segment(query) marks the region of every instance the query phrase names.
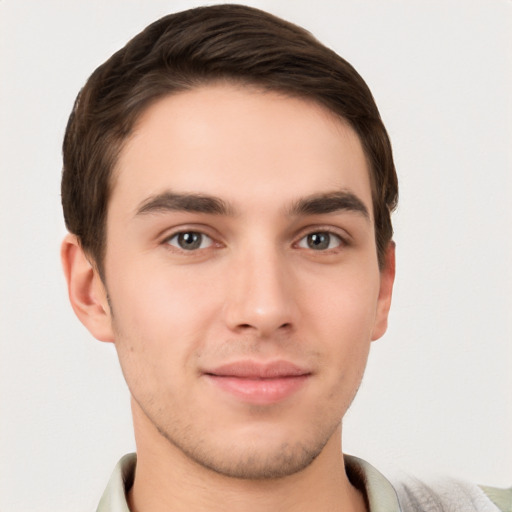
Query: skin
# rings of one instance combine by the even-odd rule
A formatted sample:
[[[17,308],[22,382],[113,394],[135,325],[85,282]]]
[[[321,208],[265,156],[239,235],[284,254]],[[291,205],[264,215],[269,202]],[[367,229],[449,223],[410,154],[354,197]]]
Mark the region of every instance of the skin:
[[[104,284],[72,234],[64,240],[62,254],[71,303],[78,316],[96,338],[114,343],[131,393],[138,458],[135,482],[129,497],[132,511],[189,510],[223,510],[227,501],[234,510],[365,510],[364,499],[346,478],[341,449],[341,421],[360,385],[371,342],[385,333],[394,276],[394,245],[389,245],[383,270],[378,267],[368,167],[359,139],[347,124],[313,102],[226,84],[204,87],[170,96],[153,104],[142,116],[121,153],[115,172],[115,184],[108,211]],[[241,393],[218,383],[227,379],[213,375],[223,365],[243,361],[265,366],[279,361],[293,364],[304,374],[293,389],[280,393],[256,381],[254,390],[242,382]],[[198,207],[197,195],[210,198]]]

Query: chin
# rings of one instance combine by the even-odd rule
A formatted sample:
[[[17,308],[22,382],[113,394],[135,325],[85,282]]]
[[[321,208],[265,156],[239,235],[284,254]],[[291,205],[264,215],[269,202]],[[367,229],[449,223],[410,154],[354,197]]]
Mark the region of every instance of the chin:
[[[285,478],[306,469],[321,453],[330,439],[336,431],[338,424],[331,429],[318,430],[309,439],[304,437],[304,433],[296,436],[297,441],[290,440],[295,436],[280,436],[280,440],[270,435],[260,435],[245,436],[241,439],[235,435],[223,437],[222,440],[209,438],[203,435],[195,438],[188,436],[181,436],[174,438],[164,432],[160,432],[173,447],[178,449],[191,461],[200,466],[217,474],[232,478],[250,480],[264,480]],[[272,427],[267,425],[265,429],[267,434]],[[227,437],[230,442],[225,442]]]
[[[210,454],[188,454],[195,462],[218,474],[232,478],[251,480],[263,480],[278,479],[293,475],[307,468],[317,457],[321,452],[324,446],[307,447],[297,442],[297,445],[284,444],[268,453],[249,449],[243,453],[234,453],[231,449],[230,456],[226,456],[226,452],[222,455],[215,457]]]

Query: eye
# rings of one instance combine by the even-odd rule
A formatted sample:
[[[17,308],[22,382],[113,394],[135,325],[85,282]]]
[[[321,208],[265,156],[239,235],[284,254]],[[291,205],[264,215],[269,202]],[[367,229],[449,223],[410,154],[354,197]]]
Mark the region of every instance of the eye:
[[[192,251],[200,249],[204,249],[212,246],[213,240],[208,236],[203,233],[192,231],[183,231],[175,234],[166,240],[166,243],[172,246],[185,251]]]
[[[302,238],[298,243],[298,247],[315,250],[316,251],[323,251],[340,247],[344,243],[341,237],[333,233],[324,231],[322,232],[316,232],[310,233]]]

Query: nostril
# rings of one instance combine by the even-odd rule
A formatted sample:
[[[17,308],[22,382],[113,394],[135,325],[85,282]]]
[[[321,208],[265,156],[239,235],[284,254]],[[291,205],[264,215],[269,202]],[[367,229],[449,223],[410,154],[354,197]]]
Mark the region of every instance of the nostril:
[[[248,323],[238,324],[238,329],[242,330],[257,329],[257,327]],[[292,324],[288,322],[281,324],[278,328],[278,330],[287,330],[291,328]]]

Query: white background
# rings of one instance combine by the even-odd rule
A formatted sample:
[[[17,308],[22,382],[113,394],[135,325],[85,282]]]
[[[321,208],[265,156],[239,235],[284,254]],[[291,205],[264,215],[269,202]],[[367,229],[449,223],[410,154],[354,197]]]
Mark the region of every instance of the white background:
[[[482,483],[505,486],[512,485],[512,157],[511,153],[512,5],[511,0],[284,0],[247,2],[303,25],[356,66],[371,87],[392,138],[401,185],[401,205],[394,219],[398,252],[398,273],[389,333],[375,344],[360,394],[345,421],[345,450],[363,457],[385,472],[400,468],[416,474],[450,474]],[[0,291],[0,508],[2,512],[94,510],[117,458],[134,449],[128,397],[112,346],[95,341],[74,317],[67,300],[58,254],[64,231],[60,208],[60,144],[74,97],[92,70],[148,23],[169,12],[200,5],[195,1],[0,0]]]

